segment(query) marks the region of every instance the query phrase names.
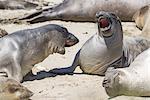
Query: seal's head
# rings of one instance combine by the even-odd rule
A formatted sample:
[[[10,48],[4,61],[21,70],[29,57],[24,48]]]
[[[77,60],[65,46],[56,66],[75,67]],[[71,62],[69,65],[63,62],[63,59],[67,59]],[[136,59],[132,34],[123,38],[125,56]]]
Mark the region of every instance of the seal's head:
[[[76,37],[72,34],[64,27],[58,25],[52,24],[48,25],[43,28],[48,29],[48,32],[51,34],[49,38],[51,39],[50,43],[48,45],[49,51],[47,52],[48,54],[53,53],[65,54],[65,47],[70,47],[78,43],[79,41],[77,37]]]
[[[126,87],[122,86],[122,83],[124,79],[122,78],[126,75],[125,72],[112,68],[114,67],[109,67],[105,73],[105,77],[102,84],[106,91],[106,92],[111,98],[114,97],[122,95],[125,93],[124,90],[126,91]]]
[[[69,32],[68,31],[65,27],[62,27],[63,31],[63,33],[62,31],[64,38],[65,36],[65,47],[69,47],[74,45],[78,43],[79,41],[80,40],[71,33]]]
[[[0,82],[0,91],[1,89],[0,94],[0,99],[5,100],[27,100],[34,94],[32,92],[25,87],[21,85],[21,84],[16,81],[12,79],[5,79],[7,80],[3,80],[3,82]]]
[[[134,14],[132,20],[135,21],[137,27],[142,30],[146,22],[148,17],[148,13],[150,6],[150,5],[145,6],[143,7]]]
[[[118,17],[114,14],[109,12],[99,11],[101,12],[97,12],[96,15],[98,26],[99,35],[103,37],[111,37],[111,36],[116,34],[117,33],[122,33],[122,27],[121,22],[119,18],[120,17]]]

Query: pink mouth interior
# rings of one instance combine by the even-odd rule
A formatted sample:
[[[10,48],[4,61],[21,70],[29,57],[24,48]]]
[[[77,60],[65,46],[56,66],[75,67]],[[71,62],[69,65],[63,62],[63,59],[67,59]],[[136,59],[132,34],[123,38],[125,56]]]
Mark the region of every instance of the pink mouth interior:
[[[100,27],[103,28],[108,27],[109,26],[109,22],[107,18],[101,18],[99,21]]]

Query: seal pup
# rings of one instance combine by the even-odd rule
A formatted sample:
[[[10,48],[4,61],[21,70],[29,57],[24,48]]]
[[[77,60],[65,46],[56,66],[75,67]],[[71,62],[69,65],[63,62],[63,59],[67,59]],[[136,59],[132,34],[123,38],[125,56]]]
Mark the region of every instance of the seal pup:
[[[101,11],[96,14],[98,27],[98,33],[97,33],[88,40],[87,41],[78,52],[76,55],[72,65],[71,66],[71,67],[56,69],[51,70],[51,72],[59,74],[68,74],[73,73],[73,72],[77,66],[81,66],[80,67],[84,74],[85,73],[91,74],[104,75],[105,72],[108,67],[116,67],[114,68],[122,67],[126,67],[130,65],[130,64],[136,57],[138,55],[142,52],[150,47],[150,41],[142,37],[125,37],[123,40],[123,34],[121,22],[119,18],[115,14]]]
[[[149,86],[150,80],[150,48],[149,48],[136,57],[134,61],[133,61],[129,67],[125,68],[117,68],[119,69],[108,68],[108,69],[105,74],[105,77],[103,82],[103,86],[104,86],[107,93],[110,97],[121,96],[119,95],[134,96],[150,96],[150,84]]]
[[[5,77],[0,77],[0,100],[27,100],[34,94],[32,92],[18,82],[12,79],[9,79]]]
[[[79,41],[78,40],[73,34],[69,33],[67,29],[58,25],[53,24],[49,24],[47,25],[32,29],[28,29],[15,32],[4,37],[0,38],[0,72],[5,72],[9,78],[11,78],[19,82],[21,82],[23,77],[24,76],[34,67],[32,66],[42,61],[51,54],[56,53],[65,54],[65,46],[69,47],[77,43]]]
[[[147,5],[143,7],[134,14],[133,19],[135,22],[137,27],[142,30],[142,34],[140,34],[146,37],[150,37],[150,27],[149,29],[150,21],[150,5]]]
[[[50,8],[49,8],[39,11],[29,14],[26,16],[19,19],[24,20],[25,20],[30,23],[34,23],[46,21],[51,20],[60,20],[69,21],[90,22],[94,22],[96,21],[95,16],[96,12],[101,11],[105,11],[112,12],[119,16],[120,17],[122,21],[132,21],[133,14],[139,9],[144,6],[148,4],[150,4],[150,1],[148,0],[118,0],[120,1],[116,0],[64,0],[62,3],[57,6]]]
[[[0,28],[0,38],[6,35],[8,35],[8,33],[4,30]]]

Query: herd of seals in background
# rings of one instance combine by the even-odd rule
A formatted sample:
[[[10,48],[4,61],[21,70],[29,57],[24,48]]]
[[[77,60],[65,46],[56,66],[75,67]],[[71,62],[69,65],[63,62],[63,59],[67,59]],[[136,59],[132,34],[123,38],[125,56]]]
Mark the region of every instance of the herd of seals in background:
[[[96,22],[98,27],[98,32],[89,39],[76,54],[74,61],[71,67],[58,69],[53,69],[51,72],[59,74],[69,74],[73,72],[77,66],[81,66],[80,67],[84,73],[100,75],[105,75],[105,80],[104,78],[103,85],[107,93],[111,97],[122,95],[141,96],[150,96],[149,79],[149,62],[150,40],[144,37],[149,37],[149,14],[150,0],[130,0],[132,1],[124,0],[82,0],[64,0],[62,3],[54,7],[43,9],[27,15],[18,19],[24,20],[30,23],[35,23],[53,20],[73,21],[78,22]],[[5,77],[0,78],[0,98],[9,100],[15,99],[20,100],[31,97],[33,94],[32,92],[20,84],[24,76],[32,69],[33,65],[38,63],[42,61],[50,54],[56,53],[65,54],[65,47],[69,47],[74,45],[80,41],[73,35],[74,34],[69,33],[67,29],[58,25],[50,24],[33,29],[21,30],[8,35],[6,31],[0,28],[0,44],[1,42],[0,51],[0,73],[3,73]],[[24,0],[0,0],[0,9],[32,9],[37,7],[40,5]],[[142,36],[128,37],[123,36],[121,21],[135,21],[138,28],[142,30]],[[21,95],[17,95],[18,92]]]

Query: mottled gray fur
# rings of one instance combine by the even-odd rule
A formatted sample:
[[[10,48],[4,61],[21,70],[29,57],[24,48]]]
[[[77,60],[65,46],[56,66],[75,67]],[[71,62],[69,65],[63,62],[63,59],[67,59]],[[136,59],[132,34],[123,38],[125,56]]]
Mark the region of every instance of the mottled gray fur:
[[[4,37],[0,38],[0,72],[5,72],[9,78],[15,79],[16,80],[20,82],[25,75],[31,70],[34,65],[42,61],[51,54],[56,53],[64,54],[65,52],[65,47],[69,41],[73,42],[70,46],[76,44],[78,41],[78,39],[72,34],[68,32],[66,28],[57,25],[51,24],[32,29],[28,29],[15,32]]]

